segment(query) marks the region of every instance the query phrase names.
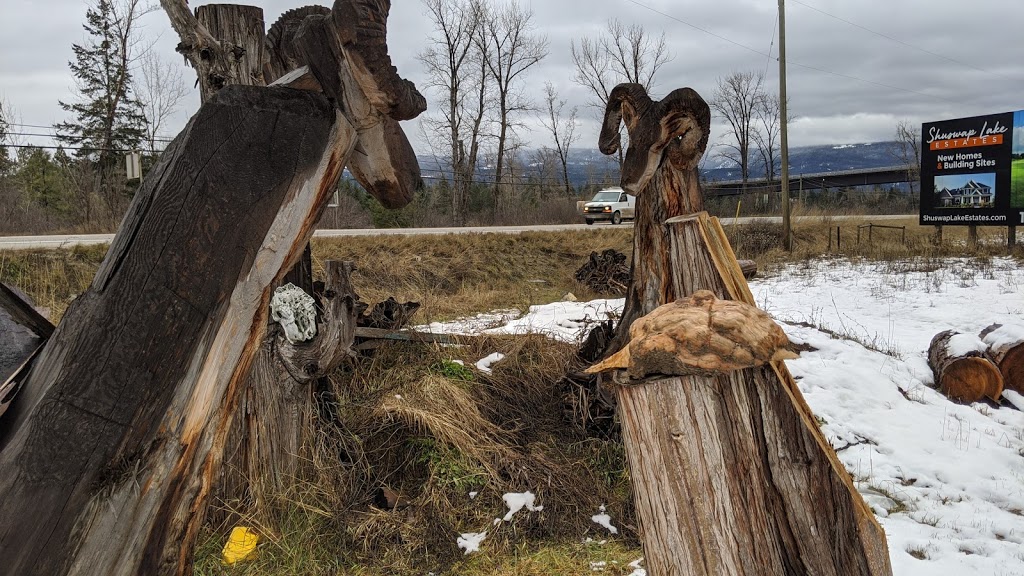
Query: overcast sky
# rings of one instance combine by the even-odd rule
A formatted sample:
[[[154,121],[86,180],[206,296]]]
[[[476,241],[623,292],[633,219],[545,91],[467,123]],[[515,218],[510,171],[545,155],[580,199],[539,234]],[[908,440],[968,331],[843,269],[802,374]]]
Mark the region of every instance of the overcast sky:
[[[787,0],[788,87],[794,120],[790,129],[790,146],[854,143],[892,139],[898,119],[915,123],[1024,108],[1024,1],[1012,0]],[[767,82],[774,90],[778,83],[777,39],[771,61],[767,58],[777,14],[776,0],[536,0],[525,3],[533,8],[536,32],[549,38],[550,54],[527,75],[527,93],[539,103],[544,82],[551,81],[562,97],[581,108],[581,147],[596,147],[598,111],[584,106],[589,94],[574,83],[569,48],[571,40],[601,34],[607,20],[617,18],[627,24],[638,23],[654,34],[665,33],[673,59],[660,71],[654,96],[659,98],[676,87],[690,86],[709,99],[717,78],[734,71],[767,70]],[[82,42],[86,0],[1,0],[0,5],[0,94],[25,124],[51,125],[66,118],[56,101],[72,99],[74,84],[67,67],[73,42]],[[422,87],[424,79],[416,56],[432,29],[419,0],[395,0],[388,28],[390,52],[400,73]],[[157,39],[154,49],[175,63],[183,61],[173,50],[177,38],[160,10],[144,17],[144,35]],[[175,135],[199,105],[197,92],[192,92],[166,134]],[[262,1],[268,25],[284,11],[304,4],[279,0]],[[547,135],[539,129],[521,134],[531,146],[547,145]],[[405,125],[418,152],[428,153],[420,139],[416,120]],[[712,135],[713,142],[724,137],[719,126]],[[685,22],[728,39],[724,40],[691,27]],[[195,75],[189,68],[185,76],[191,87]],[[45,138],[25,138],[26,142],[45,143]],[[432,108],[437,95],[426,93]],[[861,27],[824,15],[823,11]]]

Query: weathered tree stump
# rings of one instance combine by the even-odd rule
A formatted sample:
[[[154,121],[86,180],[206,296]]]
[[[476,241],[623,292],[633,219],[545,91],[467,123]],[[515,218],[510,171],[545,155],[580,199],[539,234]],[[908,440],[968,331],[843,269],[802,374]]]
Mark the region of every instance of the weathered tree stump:
[[[292,90],[233,86],[224,88],[197,113],[146,178],[90,288],[71,304],[59,327],[43,349],[8,417],[0,444],[0,552],[3,574],[190,574],[191,555],[244,381],[261,344],[268,314],[269,286],[293,265],[313,231],[355,142],[355,131],[324,96]]]
[[[935,335],[930,343],[928,351],[928,362],[933,371],[935,388],[954,401],[969,403],[978,401],[985,397],[998,401],[1004,386],[1003,378],[998,367],[988,356],[986,352],[988,346],[979,338],[971,334],[964,334],[951,330],[947,330]]]
[[[617,386],[619,416],[633,483],[648,571],[652,576],[735,575],[753,576],[848,575],[891,576],[886,537],[820,430],[784,364],[778,362],[714,376],[683,376]],[[661,305],[706,289],[720,298],[755,304],[721,226],[701,211],[702,200],[696,167],[707,143],[711,113],[699,95],[688,89],[674,91],[661,102],[652,102],[639,85],[620,85],[611,92],[600,147],[607,154],[617,151],[620,118],[629,130],[631,143],[623,168],[622,187],[638,195],[633,261],[633,276],[622,321],[609,353],[627,344],[630,323]]]
[[[981,331],[979,336],[988,347],[987,351],[988,355],[996,364],[1002,376],[1004,388],[1024,394],[1024,327],[998,324],[992,324]]]

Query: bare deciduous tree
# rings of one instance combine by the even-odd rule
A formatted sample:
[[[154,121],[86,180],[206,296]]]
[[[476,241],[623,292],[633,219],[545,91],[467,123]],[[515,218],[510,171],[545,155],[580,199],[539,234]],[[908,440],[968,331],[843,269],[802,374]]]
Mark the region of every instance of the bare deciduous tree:
[[[918,126],[907,120],[902,120],[897,123],[896,132],[896,140],[897,146],[895,150],[896,160],[902,164],[908,166],[908,177],[911,194],[915,194],[917,190],[916,185],[920,178],[921,154],[921,138]]]
[[[754,123],[757,117],[757,107],[764,98],[763,89],[763,74],[758,72],[735,72],[719,79],[711,100],[707,104],[726,121],[729,127],[728,140],[723,145],[723,151],[719,154],[740,166],[742,181],[745,187],[749,177],[749,162],[750,150],[756,129]]]
[[[445,105],[440,107],[439,115],[426,116],[423,121],[430,145],[441,152],[437,155],[445,160],[452,173],[452,216],[454,225],[464,225],[466,221],[469,189],[475,174],[481,139],[481,129],[487,108],[489,87],[485,54],[481,53],[482,46],[478,39],[482,25],[483,7],[480,0],[423,0],[435,32],[428,40],[428,46],[417,56],[427,72],[427,87],[439,92],[445,100]]]
[[[554,150],[560,163],[561,177],[567,199],[572,195],[568,172],[569,153],[572,145],[579,137],[576,131],[576,119],[578,111],[576,107],[571,108],[566,116],[563,112],[567,101],[558,98],[554,85],[549,82],[545,84],[545,115],[540,118],[541,123],[551,135],[554,146]]]
[[[642,85],[648,93],[652,93],[657,73],[671,58],[667,48],[665,36],[653,37],[639,24],[627,26],[617,19],[607,21],[606,31],[596,38],[582,38],[571,42],[571,55],[575,69],[574,81],[589,90],[592,96],[588,104],[596,109],[598,117],[603,116],[610,92],[618,83],[628,82]],[[620,168],[623,161],[623,150],[627,148],[626,135],[622,134],[623,144],[618,151]]]
[[[137,91],[146,119],[145,141],[151,155],[158,151],[158,136],[171,116],[176,112],[187,91],[180,66],[170,63],[152,51],[147,51],[142,57],[140,66],[141,78]]]
[[[494,196],[494,207],[500,206],[501,185],[506,165],[506,150],[510,134],[516,128],[516,115],[531,109],[531,105],[517,89],[524,74],[547,55],[548,43],[546,38],[533,33],[532,10],[523,8],[517,0],[513,0],[486,14],[480,40],[490,47],[480,47],[486,55],[487,68],[495,87],[496,109],[496,158]]]
[[[755,105],[754,114],[757,121],[752,136],[759,156],[765,171],[765,177],[768,182],[772,182],[777,175],[780,168],[780,133],[781,129],[780,116],[780,102],[777,94],[764,93]]]

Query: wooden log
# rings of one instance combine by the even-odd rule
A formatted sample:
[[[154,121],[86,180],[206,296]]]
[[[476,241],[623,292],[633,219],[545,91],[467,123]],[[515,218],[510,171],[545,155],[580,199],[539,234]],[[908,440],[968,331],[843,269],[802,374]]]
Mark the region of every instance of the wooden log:
[[[985,397],[998,401],[1003,388],[1003,379],[997,366],[986,354],[986,344],[979,338],[971,334],[964,334],[951,330],[947,330],[933,336],[928,349],[928,362],[933,371],[935,388],[954,401],[969,403],[978,401]]]
[[[756,276],[758,267],[756,261],[750,260],[737,260],[742,274],[745,279],[749,279]]]
[[[354,143],[355,131],[325,97],[294,90],[229,86],[200,108],[145,180],[90,288],[70,306],[58,328],[43,350],[12,410],[10,425],[0,441],[0,553],[3,574],[190,574],[192,551],[246,375],[264,335],[271,284],[294,265],[330,197]]]
[[[649,572],[654,576],[728,575],[733,576],[887,576],[892,574],[885,534],[818,427],[794,380],[780,361],[768,365],[711,376],[685,376],[617,386],[618,409]],[[623,318],[610,351],[615,352],[627,342],[630,323],[666,303],[702,290],[756,306],[719,222],[698,211],[701,199],[696,166],[706,146],[709,127],[707,106],[695,92],[674,91],[668,98],[684,101],[682,106],[650,102],[636,85],[612,91],[602,137],[619,123],[613,107],[620,107],[631,138],[622,183],[641,188],[634,234],[633,276]],[[606,154],[617,148],[601,145]],[[639,165],[630,169],[631,156]]]
[[[987,354],[996,364],[1003,379],[1004,390],[1012,390],[1019,393],[1024,394],[1024,327],[998,324],[992,324],[981,331],[979,336],[987,347]]]

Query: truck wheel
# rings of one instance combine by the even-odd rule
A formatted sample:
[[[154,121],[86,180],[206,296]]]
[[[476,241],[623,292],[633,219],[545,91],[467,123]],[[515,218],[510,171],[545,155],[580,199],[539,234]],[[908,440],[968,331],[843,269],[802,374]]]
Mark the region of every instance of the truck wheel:
[[[611,224],[616,225],[620,224],[622,220],[621,214],[619,211],[615,211],[617,212],[614,212],[611,218]]]
[[[590,219],[586,219],[586,224],[588,225],[592,225],[594,224],[594,220]]]

